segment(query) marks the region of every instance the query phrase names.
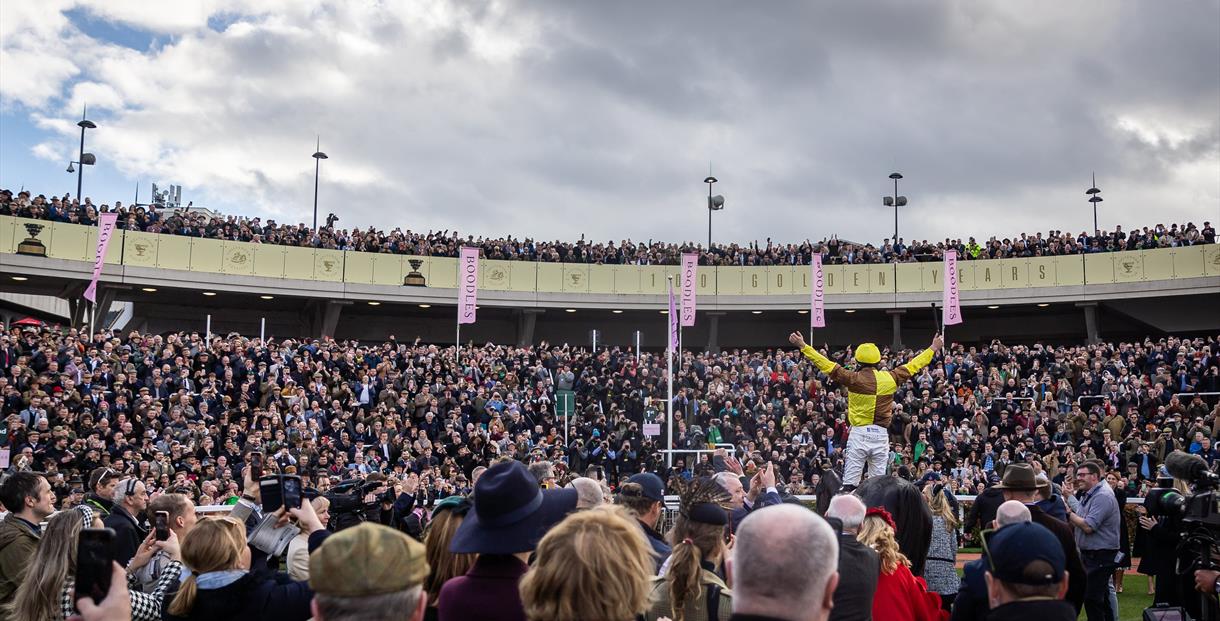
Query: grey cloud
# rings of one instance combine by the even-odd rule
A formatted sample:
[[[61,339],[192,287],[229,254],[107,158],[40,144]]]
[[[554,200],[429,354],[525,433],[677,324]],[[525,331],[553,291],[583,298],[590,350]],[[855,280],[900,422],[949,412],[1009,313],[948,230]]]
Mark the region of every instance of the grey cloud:
[[[328,4],[310,16],[284,15],[287,30],[272,29],[258,6],[233,19],[253,23],[251,34],[237,38],[202,29],[150,53],[151,63],[175,72],[190,67],[213,80],[161,73],[156,81],[172,98],[118,114],[108,125],[158,132],[167,153],[214,153],[207,166],[190,170],[170,159],[156,163],[159,171],[193,180],[191,192],[229,212],[274,214],[291,221],[306,219],[312,204],[312,135],[319,132],[332,159],[324,164],[321,210],[339,210],[343,225],[432,228],[549,238],[706,239],[705,176],[710,160],[730,207],[714,216],[716,240],[799,239],[832,235],[875,242],[889,235],[893,214],[879,204],[895,168],[906,174],[901,191],[913,201],[903,220],[904,237],[1007,236],[1025,231],[1080,228],[1089,171],[1097,170],[1107,192],[1106,217],[1132,225],[1152,221],[1143,211],[1146,197],[1159,197],[1157,220],[1206,218],[1220,200],[1220,0],[1165,4],[1035,1],[1017,7],[974,3],[758,3],[702,2],[626,3],[514,2],[503,5],[470,0],[443,4],[455,17],[431,27],[393,7]],[[1185,136],[1179,144],[1150,143],[1117,126],[1122,117]],[[124,150],[129,175],[145,174],[136,146],[105,143]],[[374,51],[345,47],[341,32],[370,44]],[[517,49],[488,56],[488,46]]]

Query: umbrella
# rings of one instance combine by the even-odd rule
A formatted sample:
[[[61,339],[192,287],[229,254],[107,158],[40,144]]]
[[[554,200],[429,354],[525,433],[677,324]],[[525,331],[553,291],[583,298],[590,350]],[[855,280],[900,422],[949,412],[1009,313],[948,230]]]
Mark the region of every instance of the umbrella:
[[[24,326],[41,327],[45,325],[43,321],[36,318],[31,317],[27,317],[13,322],[12,323],[13,326]]]

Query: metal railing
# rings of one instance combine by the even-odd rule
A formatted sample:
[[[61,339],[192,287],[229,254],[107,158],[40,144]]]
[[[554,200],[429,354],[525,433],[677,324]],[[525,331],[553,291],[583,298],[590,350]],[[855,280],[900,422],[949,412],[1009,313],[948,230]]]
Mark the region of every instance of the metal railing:
[[[1205,397],[1220,396],[1220,392],[1183,392],[1179,393],[1170,393],[1170,397],[1189,397],[1200,396]],[[1077,405],[1081,405],[1082,399],[1096,400],[1100,400],[1104,401],[1110,397],[1106,395],[1083,395],[1077,397],[1074,402]]]

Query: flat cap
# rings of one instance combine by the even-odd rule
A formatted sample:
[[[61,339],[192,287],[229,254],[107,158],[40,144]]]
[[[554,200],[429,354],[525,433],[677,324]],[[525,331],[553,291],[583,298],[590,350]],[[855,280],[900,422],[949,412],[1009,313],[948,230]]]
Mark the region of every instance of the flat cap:
[[[402,591],[423,583],[430,572],[423,544],[396,530],[379,524],[365,522],[327,537],[323,544],[310,555],[310,586],[316,593],[338,597],[365,597]]]

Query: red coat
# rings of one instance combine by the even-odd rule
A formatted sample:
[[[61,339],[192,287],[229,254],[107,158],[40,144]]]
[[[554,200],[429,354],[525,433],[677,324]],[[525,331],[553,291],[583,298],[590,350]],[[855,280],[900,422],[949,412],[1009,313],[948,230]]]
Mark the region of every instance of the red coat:
[[[923,579],[915,577],[905,565],[899,564],[896,570],[890,574],[881,573],[873,602],[872,619],[890,621],[947,621],[950,615],[941,608],[940,594],[928,592]]]

